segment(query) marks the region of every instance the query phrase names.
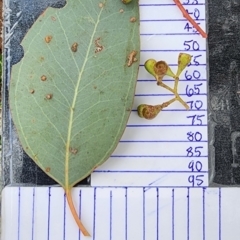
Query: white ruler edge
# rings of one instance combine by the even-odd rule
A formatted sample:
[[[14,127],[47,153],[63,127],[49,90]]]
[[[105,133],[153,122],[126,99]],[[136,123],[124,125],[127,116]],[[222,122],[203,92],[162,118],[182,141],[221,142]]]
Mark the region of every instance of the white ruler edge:
[[[182,15],[172,0],[139,0],[140,7],[141,59],[135,99],[132,112],[123,136],[115,151],[107,162],[95,170],[91,179],[92,186],[183,186],[187,187],[196,186],[208,186],[208,138],[207,115],[207,80],[206,57],[206,39],[201,37]],[[137,115],[136,110],[138,105],[144,103],[153,105],[165,102],[172,98],[173,94],[162,87],[158,87],[153,77],[145,70],[143,65],[147,59],[153,58],[158,61],[163,60],[169,64],[173,71],[177,71],[178,54],[183,52],[192,55],[191,66],[187,67],[180,76],[179,93],[192,109],[188,111],[177,101],[164,110],[153,120],[140,119]],[[182,2],[187,10],[200,26],[205,30],[205,0],[190,0]],[[173,79],[165,77],[165,83],[173,88],[174,83]]]
[[[240,190],[236,188],[160,188],[153,187],[149,188],[127,188],[123,187],[115,188],[74,188],[73,193],[74,203],[78,210],[85,225],[93,237],[87,238],[80,234],[68,208],[63,190],[59,187],[8,187],[3,190],[2,205],[2,240],[77,240],[81,239],[98,240],[130,240],[134,239],[143,240],[231,240],[240,240]]]
[[[200,188],[187,188],[191,186],[208,187],[207,90],[206,52],[206,40],[195,34],[193,28],[186,26],[187,22],[174,4],[172,0],[140,0],[141,22],[141,63],[133,111],[130,117],[127,128],[117,148],[112,157],[92,174],[92,187],[86,188],[74,188],[73,192],[75,205],[79,208],[84,223],[91,233],[93,240],[158,240],[162,239],[167,240],[206,240],[239,240],[240,224],[239,190],[214,188],[210,189]],[[46,187],[6,187],[2,195],[2,240],[73,240],[84,239],[69,212],[65,200],[63,190],[57,187],[50,188]],[[142,65],[149,58],[166,61],[175,72],[177,68],[177,57],[180,52],[189,52],[198,63],[189,67],[180,77],[179,92],[184,100],[194,107],[191,111],[186,111],[179,103],[175,103],[165,110],[155,120],[147,121],[137,117],[136,108],[140,103],[158,104],[168,100],[173,96],[162,88],[158,88],[152,78],[144,69]],[[190,0],[185,6],[205,30],[205,0]],[[200,90],[199,94],[187,96],[189,89]],[[171,79],[166,78],[166,83],[173,86]],[[193,51],[197,45],[199,45],[199,51]],[[186,78],[193,78],[187,82]],[[114,189],[110,186],[119,186]],[[188,156],[189,151],[193,156]],[[155,188],[161,186],[166,188]],[[190,51],[185,50],[190,47]]]

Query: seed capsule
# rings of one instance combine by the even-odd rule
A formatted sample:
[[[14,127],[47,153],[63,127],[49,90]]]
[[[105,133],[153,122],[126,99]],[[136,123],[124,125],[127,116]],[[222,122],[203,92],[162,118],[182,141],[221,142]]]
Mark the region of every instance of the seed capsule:
[[[182,72],[188,65],[191,61],[192,56],[188,54],[184,53],[180,53],[178,59],[178,68],[177,72],[176,77],[179,77]]]
[[[152,59],[150,59],[145,62],[145,68],[149,73],[155,77],[157,81],[161,81],[164,76],[166,75],[174,78],[175,76],[171,69],[165,61],[160,61],[156,62],[156,60]]]
[[[152,59],[148,59],[145,63],[144,65],[146,70],[152,75],[155,77],[156,77],[156,74],[154,70],[154,67],[156,63],[156,60]]]
[[[167,107],[171,104],[177,100],[177,98],[175,97],[168,101],[163,103],[164,104],[152,105],[142,104],[138,106],[137,110],[138,114],[139,117],[144,118],[150,120],[156,117],[162,109]]]
[[[137,109],[139,117],[144,118],[150,120],[156,117],[161,110],[162,110],[162,106],[160,105],[153,106],[153,105],[142,104],[140,105],[139,105]]]

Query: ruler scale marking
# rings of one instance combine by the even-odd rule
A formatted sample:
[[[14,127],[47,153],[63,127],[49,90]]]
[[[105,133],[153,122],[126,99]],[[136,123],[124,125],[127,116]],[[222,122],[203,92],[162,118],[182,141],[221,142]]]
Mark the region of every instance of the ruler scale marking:
[[[187,240],[191,240],[189,239],[190,227],[190,190],[191,189],[187,188]]]
[[[142,217],[142,220],[138,219],[137,227],[143,228],[142,240],[150,237],[149,233],[154,232],[157,240],[162,239],[160,236],[168,236],[173,240],[181,237],[190,240],[194,235],[197,236],[194,229],[198,228],[199,238],[204,240],[216,236],[218,240],[225,240],[231,231],[238,233],[237,223],[240,222],[240,215],[234,215],[234,209],[240,209],[240,204],[236,198],[240,196],[240,190],[236,188],[234,189],[227,189],[211,188],[207,190],[204,188],[160,188],[155,187],[150,189],[128,188],[118,187],[120,188],[107,188],[99,190],[97,189],[81,188],[81,192],[86,192],[86,200],[84,209],[93,208],[86,211],[94,212],[94,204],[95,206],[95,215],[99,215],[97,210],[101,205],[92,201],[88,206],[88,196],[93,196],[95,191],[95,199],[100,198],[104,208],[109,208],[109,212],[110,224],[106,230],[111,232],[110,239],[119,239],[114,231],[124,232],[125,238],[127,240],[127,229],[129,226],[131,233],[134,226],[133,213],[139,210],[141,205],[143,213],[137,215]],[[63,218],[54,219],[54,204],[53,199],[64,196],[63,190],[59,188],[50,188],[46,187],[34,188],[29,187],[24,189],[15,187],[9,187],[9,195],[6,190],[3,194],[3,204],[6,205],[5,197],[12,207],[3,211],[3,219],[8,227],[10,235],[15,232],[17,238],[2,238],[5,240],[23,239],[24,233],[28,232],[29,239],[35,238],[39,239],[38,235],[43,230],[42,226],[50,227],[45,232],[45,237],[40,239],[46,239],[55,240],[53,232],[54,222],[59,226],[56,222],[63,222]],[[114,198],[114,192],[122,191],[123,201],[125,198],[125,213],[123,214],[126,221],[123,225],[118,225],[116,215],[114,222],[112,222],[114,214],[117,213],[119,202],[116,202],[113,209],[114,201],[118,201],[118,198]],[[103,224],[109,224],[98,216],[95,220],[91,218],[93,230],[94,226],[98,229]],[[45,196],[47,200],[42,209],[38,209],[38,214],[32,213],[37,207],[34,202],[41,203],[41,199],[44,195],[44,189],[46,194]],[[20,215],[16,215],[16,225],[12,224],[11,209],[21,210]],[[71,235],[77,237],[72,239],[66,238],[68,240],[72,240],[79,239],[79,230],[76,226],[75,230],[71,228]],[[181,206],[186,205],[186,218],[181,218]],[[229,220],[234,224],[234,229],[229,225],[224,227],[225,237],[223,237],[222,224],[230,223]],[[27,206],[31,206],[30,214],[22,216]],[[57,211],[63,211],[60,215],[64,216],[64,201],[62,201],[62,208],[57,208]],[[101,240],[97,230],[94,234],[95,240]],[[187,226],[186,232],[182,231],[183,236],[179,231],[184,225]],[[238,234],[233,234],[230,240],[238,240]],[[67,214],[65,222],[72,221],[71,215]],[[193,219],[195,213],[199,220]],[[142,197],[142,203],[136,200]],[[119,226],[113,230],[112,225]],[[5,228],[2,236],[6,236]],[[160,215],[163,222],[158,220]],[[33,214],[35,219],[38,221],[33,221]],[[152,202],[155,207],[151,208]],[[131,221],[127,222],[128,216]],[[201,197],[196,199],[196,195]],[[128,200],[132,203],[128,205]],[[165,201],[160,205],[160,201]],[[39,225],[35,229],[35,224]],[[66,232],[70,230],[66,227]],[[131,190],[131,194],[127,193]],[[186,220],[186,224],[182,223]],[[34,235],[32,230],[34,227]],[[212,202],[212,205],[207,205]],[[185,201],[183,198],[185,194]],[[20,230],[18,235],[18,229]]]
[[[140,57],[141,61],[140,66],[134,104],[127,126],[126,130],[120,142],[112,155],[107,162],[95,170],[91,178],[92,186],[102,186],[106,187],[117,186],[140,186],[145,187],[150,184],[154,186],[165,187],[165,186],[208,187],[208,167],[207,102],[207,84],[202,82],[202,79],[207,79],[206,62],[206,39],[203,39],[182,15],[174,3],[169,3],[171,0],[162,0],[160,4],[158,0],[140,0],[140,28],[141,48]],[[190,111],[186,111],[180,104],[175,103],[161,113],[154,119],[150,121],[139,119],[136,113],[137,106],[142,103],[157,104],[168,100],[173,95],[165,89],[156,86],[152,76],[145,71],[144,67],[144,63],[147,59],[152,58],[166,61],[175,73],[178,65],[177,60],[180,52],[189,53],[192,57],[191,64],[181,73],[179,84],[179,94],[191,107]],[[201,0],[192,5],[191,1],[184,4],[190,15],[205,29],[206,16],[205,11],[205,1]],[[164,162],[176,157],[176,161],[171,163],[171,169],[162,169],[156,170],[152,166],[164,168]],[[194,157],[194,164],[202,165],[197,171],[195,166],[191,166],[192,157]],[[172,81],[167,83],[173,88],[173,80],[166,76],[166,81]],[[146,131],[152,131],[148,128],[154,128],[154,132],[146,137]],[[139,128],[138,132],[130,133],[130,128]],[[179,168],[178,159],[184,159],[184,163]],[[125,165],[118,165],[121,159],[129,163]],[[143,160],[147,161],[152,158],[150,165],[145,164]],[[131,164],[131,169],[127,169],[128,164]],[[168,173],[172,174],[167,177],[163,175]],[[114,165],[115,158],[119,161]],[[157,174],[163,174],[161,179]],[[175,112],[177,117],[172,117]],[[170,128],[173,129],[170,136]],[[178,134],[172,134],[173,130]],[[133,181],[132,173],[135,176]],[[157,159],[162,160],[157,163]],[[141,80],[150,82],[141,82]],[[174,38],[173,35],[179,36]]]
[[[112,189],[110,192],[110,240],[112,240]]]
[[[35,212],[35,188],[33,188],[32,195],[32,240],[34,240],[34,226]]]
[[[93,214],[93,240],[95,240],[95,235],[96,231],[95,233],[96,227],[96,199],[97,195],[96,191],[97,193],[97,189],[95,186],[94,191],[94,199]]]
[[[145,209],[145,203],[146,199],[145,198],[145,191],[146,191],[144,186],[143,191],[143,240],[146,240],[146,236],[144,235],[146,235],[145,230],[146,226],[145,221],[146,214]]]
[[[176,239],[175,238],[174,225],[174,217],[175,211],[174,206],[174,202],[175,194],[174,196],[175,192],[174,194],[174,189],[172,189],[172,240]]]
[[[20,211],[21,207],[21,189],[19,186],[18,191],[18,240],[20,240],[20,219],[21,209]]]
[[[159,240],[159,188],[156,188],[156,199],[157,197],[156,206],[157,211],[156,209],[157,212],[156,215],[156,236],[157,236],[156,240]]]
[[[48,222],[47,229],[48,227],[47,234],[47,240],[50,240],[50,216],[51,218],[50,214],[51,200],[51,187],[49,187],[48,190]]]
[[[92,240],[102,240],[98,233],[101,225],[110,223],[108,228],[104,227],[110,239],[119,239],[116,229],[119,223],[116,216],[119,202],[115,194],[117,193],[122,202],[122,224],[119,228],[126,240],[133,236],[133,213],[139,210],[141,219],[137,224],[143,227],[140,239],[164,239],[160,236],[169,236],[172,240],[180,238],[177,231],[179,229],[178,208],[182,203],[188,212],[184,216],[186,236],[182,235],[182,239],[191,240],[190,236],[194,223],[193,215],[196,211],[190,206],[202,209],[201,218],[202,224],[200,228],[203,234],[203,240],[207,239],[208,229],[205,225],[207,218],[206,212],[207,204],[205,187],[208,187],[207,112],[206,40],[202,39],[189,25],[186,29],[188,21],[184,19],[172,0],[153,0],[140,0],[141,22],[141,61],[134,105],[125,133],[116,150],[105,164],[96,170],[92,175],[92,188],[80,188],[78,197],[79,201],[78,207],[79,217],[85,219],[86,209],[90,209],[91,215],[90,220],[85,220],[92,231]],[[166,60],[175,72],[177,65],[177,57],[179,52],[187,52],[193,56],[193,62],[182,75],[179,84],[179,93],[190,105],[199,100],[203,103],[201,108],[187,111],[178,104],[174,104],[160,113],[159,117],[152,121],[143,121],[137,117],[136,110],[137,104],[144,102],[153,103],[164,102],[172,95],[165,90],[157,87],[152,78],[144,69],[143,64],[147,58],[153,57],[159,60]],[[50,206],[55,206],[51,194],[58,194],[54,188],[48,188],[48,202],[45,223],[47,227],[47,240],[52,240],[52,234],[54,210]],[[218,225],[219,240],[227,240],[222,238],[222,217],[224,212],[222,194],[228,194],[220,189],[214,189],[207,197],[211,198],[213,193],[218,195],[218,211],[213,217]],[[183,4],[189,11],[198,10],[200,15],[196,19],[204,29],[205,19],[205,0],[199,0],[197,4]],[[21,240],[21,232],[25,230],[21,218],[22,203],[27,196],[24,192],[20,194],[20,187],[17,201],[18,207],[17,239]],[[64,194],[63,208],[58,210],[63,212],[63,240],[76,240],[68,239],[69,231],[70,214],[66,214],[66,199]],[[39,195],[35,194],[32,200],[32,239],[37,235],[39,228],[35,230],[34,224],[40,224],[34,212],[35,202]],[[107,209],[107,221],[101,222],[100,206],[106,199],[103,209]],[[203,136],[199,142],[195,139],[189,141],[189,133],[199,133]],[[190,40],[199,43],[199,49],[195,50],[191,48],[186,50]],[[186,89],[193,88],[200,88],[200,93],[189,96]],[[201,195],[201,202],[194,205],[196,192]],[[82,235],[76,226],[76,239],[83,239]],[[181,198],[184,202],[179,201],[179,193],[183,194],[187,189],[187,195]],[[166,83],[173,87],[173,80],[166,78]],[[145,179],[138,186],[135,182],[140,179]],[[148,235],[152,231],[156,234],[156,238]],[[87,197],[82,203],[82,193]],[[149,206],[153,201],[154,211]],[[193,76],[194,71],[201,76]],[[87,199],[88,193],[91,199],[88,203]],[[199,64],[194,65],[195,59]],[[55,220],[62,222],[62,218]],[[2,240],[16,240],[8,238]],[[144,133],[152,131],[149,135]],[[147,146],[152,145],[153,150]],[[168,217],[165,224],[165,216]],[[123,165],[128,161],[125,168]],[[187,80],[190,76],[192,80]],[[137,128],[135,132],[130,132]],[[34,191],[38,192],[38,187]]]
[[[63,216],[64,214],[63,221],[63,240],[65,240],[66,236],[66,195],[64,192],[63,196],[64,200],[64,213]]]
[[[81,220],[81,199],[82,201],[81,196],[82,192],[80,189],[79,194],[79,200],[78,211],[79,217]],[[82,239],[81,238],[81,232],[79,228],[78,233],[78,240]]]
[[[127,193],[128,189],[126,186],[125,191],[125,240],[128,240],[128,220],[127,222],[128,218],[128,214],[127,216],[128,208],[127,203],[128,205],[127,197]]]

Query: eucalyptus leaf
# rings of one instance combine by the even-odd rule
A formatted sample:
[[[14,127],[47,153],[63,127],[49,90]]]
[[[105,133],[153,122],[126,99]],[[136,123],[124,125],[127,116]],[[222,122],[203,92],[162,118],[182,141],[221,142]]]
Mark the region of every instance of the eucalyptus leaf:
[[[125,129],[130,114],[134,96],[139,64],[140,38],[139,29],[139,10],[138,1],[134,1],[126,5],[119,0],[107,0],[100,2],[96,0],[68,0],[66,6],[60,9],[49,8],[38,18],[21,43],[24,50],[24,56],[21,61],[12,68],[10,88],[10,107],[14,123],[16,127],[21,144],[28,155],[34,160],[37,165],[64,188],[71,211],[84,235],[90,235],[81,224],[73,205],[70,191],[73,186],[87,176],[98,166],[108,159],[116,147]]]

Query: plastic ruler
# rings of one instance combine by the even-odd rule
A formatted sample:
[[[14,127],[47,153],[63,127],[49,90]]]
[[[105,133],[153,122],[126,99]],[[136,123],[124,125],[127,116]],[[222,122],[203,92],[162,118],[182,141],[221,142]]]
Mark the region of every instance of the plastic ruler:
[[[68,209],[63,190],[56,187],[50,188],[15,187],[5,189],[3,194],[2,231],[2,240],[76,240],[83,239],[106,240],[130,240],[134,239],[145,240],[230,240],[238,240],[240,235],[240,230],[239,226],[240,220],[240,191],[233,188],[158,188],[154,187],[148,188],[140,188],[123,187],[111,188],[111,187],[74,188],[73,192],[75,204],[85,225],[93,237],[88,238],[81,235]]]
[[[140,0],[141,22],[141,61],[134,106],[125,132],[117,148],[108,161],[93,172],[91,179],[91,187],[74,188],[73,192],[74,200],[84,224],[90,232],[93,240],[163,240],[238,240],[240,236],[240,201],[239,203],[240,191],[236,188],[232,189],[208,188],[208,146],[207,123],[207,85],[206,42],[184,18],[172,0]],[[69,212],[63,190],[58,187],[20,187],[9,186],[4,189],[2,196],[2,240],[73,240],[86,239],[80,233]],[[149,121],[139,118],[136,113],[137,106],[142,103],[157,104],[167,101],[172,97],[171,93],[164,89],[156,86],[156,81],[144,70],[143,63],[150,58],[166,61],[176,73],[178,54],[182,52],[188,52],[193,56],[190,64],[180,77],[179,90],[180,95],[189,105],[191,109],[187,112],[178,101],[162,111],[156,119]],[[182,0],[186,9],[202,28],[205,29],[205,0]],[[165,77],[165,83],[170,86],[174,84],[173,80]]]

